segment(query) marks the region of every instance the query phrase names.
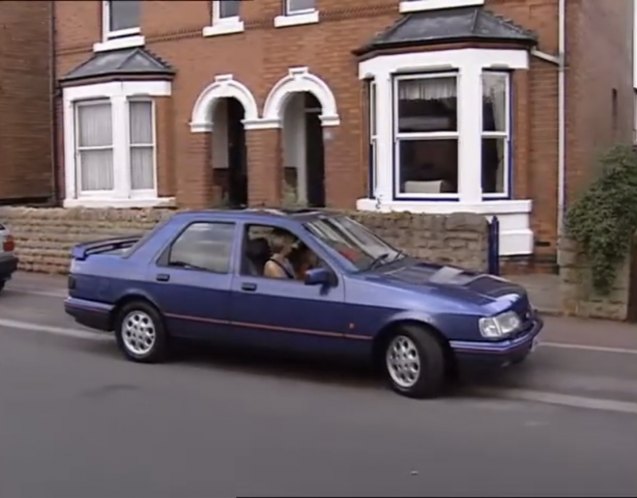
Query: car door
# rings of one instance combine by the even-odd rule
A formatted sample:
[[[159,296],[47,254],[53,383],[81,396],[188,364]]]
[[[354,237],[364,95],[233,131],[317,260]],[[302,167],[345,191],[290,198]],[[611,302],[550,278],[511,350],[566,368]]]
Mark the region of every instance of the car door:
[[[232,269],[234,262],[234,248],[237,230],[235,222],[197,220],[188,222],[163,250],[152,269],[153,295],[162,310],[171,334],[183,337],[226,340],[230,331],[230,312]]]
[[[334,279],[332,285],[305,285],[303,281],[288,279],[274,279],[248,273],[244,259],[237,266],[237,274],[232,282],[232,306],[231,317],[236,333],[253,344],[268,347],[290,347],[298,349],[318,350],[324,348],[330,349],[344,341],[347,324],[347,317],[345,313],[343,281],[333,272]],[[245,254],[250,226],[246,224],[243,229],[241,239],[242,248],[241,255]],[[311,242],[300,237],[320,258],[321,254]],[[268,226],[280,228],[270,222]]]

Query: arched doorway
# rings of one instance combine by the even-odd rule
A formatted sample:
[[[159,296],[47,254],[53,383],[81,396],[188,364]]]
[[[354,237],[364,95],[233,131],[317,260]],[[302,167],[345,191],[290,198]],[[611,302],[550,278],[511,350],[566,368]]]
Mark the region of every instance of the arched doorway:
[[[213,132],[212,161],[214,184],[221,202],[221,206],[234,208],[246,206],[248,202],[248,187],[247,152],[244,126],[242,122],[245,116],[244,106],[234,97],[220,98],[214,105],[212,120],[214,124]]]
[[[256,101],[249,89],[230,74],[216,76],[214,81],[202,91],[194,105],[190,125],[191,133],[211,133],[212,154],[204,158],[204,167],[213,169],[214,200],[216,204],[226,207],[237,207],[246,206],[248,202],[248,175],[245,124],[257,122],[259,118]]]
[[[291,205],[314,207],[325,207],[326,203],[325,188],[325,174],[323,132],[320,116],[322,112],[322,106],[316,97],[310,92],[298,92],[290,95],[285,103],[283,111],[282,134],[283,132],[284,203]]]

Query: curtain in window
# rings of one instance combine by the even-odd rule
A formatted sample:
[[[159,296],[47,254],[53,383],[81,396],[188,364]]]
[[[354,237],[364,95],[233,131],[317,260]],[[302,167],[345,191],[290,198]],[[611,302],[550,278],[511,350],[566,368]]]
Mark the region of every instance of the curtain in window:
[[[506,115],[507,111],[506,92],[507,76],[500,74],[485,74],[483,80],[483,94],[486,102],[491,104],[494,122],[494,129],[484,131],[493,131],[506,132]]]
[[[398,88],[399,100],[436,100],[447,99],[456,97],[456,79],[453,77],[443,77],[439,78],[429,78],[408,80],[400,80]]]
[[[77,109],[78,142],[77,148],[79,163],[80,191],[112,190],[114,186],[112,125],[111,103],[102,104],[80,104]]]
[[[152,102],[138,102],[132,101],[129,108],[130,114],[130,156],[131,178],[131,188],[134,190],[145,190],[154,188],[154,152],[153,115]]]

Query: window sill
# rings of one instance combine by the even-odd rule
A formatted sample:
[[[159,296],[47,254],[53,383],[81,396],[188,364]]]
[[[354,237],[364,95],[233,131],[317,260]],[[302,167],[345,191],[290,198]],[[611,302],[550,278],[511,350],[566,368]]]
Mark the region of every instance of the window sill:
[[[407,13],[421,11],[463,7],[469,6],[482,5],[484,4],[484,0],[424,0],[406,1],[404,0],[400,2],[400,13]]]
[[[220,36],[243,32],[244,32],[244,25],[243,21],[224,22],[222,21],[216,23],[213,25],[204,27],[202,33],[204,37]]]
[[[93,44],[93,52],[99,52],[107,51],[144,46],[145,44],[145,40],[144,36],[140,35],[130,36],[126,37],[107,40],[103,42]]]
[[[81,197],[76,199],[65,199],[62,205],[66,208],[74,208],[78,207],[93,208],[106,208],[110,207],[117,208],[140,208],[163,207],[175,207],[175,199],[171,197],[140,198],[138,199],[106,197],[89,198],[85,197]]]
[[[315,10],[315,11],[308,13],[304,14],[290,15],[285,15],[277,16],[274,21],[274,26],[278,28],[310,24],[314,24],[319,22],[319,12]]]
[[[500,222],[500,233],[499,242],[500,256],[528,255],[533,253],[534,243],[534,234],[530,227],[530,215],[532,207],[532,200],[487,200],[480,203],[469,204],[456,201],[403,201],[397,200],[381,201],[377,210],[377,200],[367,198],[357,200],[356,208],[361,211],[402,212],[437,214],[448,214],[464,212],[480,214],[486,217],[497,216]]]

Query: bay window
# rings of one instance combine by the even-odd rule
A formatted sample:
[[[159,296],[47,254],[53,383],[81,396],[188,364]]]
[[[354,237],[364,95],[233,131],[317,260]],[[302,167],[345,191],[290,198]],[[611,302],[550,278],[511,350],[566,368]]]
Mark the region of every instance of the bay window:
[[[509,145],[510,141],[509,130],[509,77],[508,73],[490,72],[483,72],[482,77],[482,122],[482,189],[484,197],[502,197],[507,196],[509,189]]]
[[[458,212],[471,212],[500,218],[500,255],[529,254],[533,252],[533,232],[530,227],[531,200],[516,198],[512,181],[511,165],[513,132],[511,106],[511,84],[513,71],[529,69],[528,51],[513,49],[460,48],[448,50],[395,53],[370,57],[359,63],[359,79],[369,82],[370,88],[370,131],[370,192],[367,198],[357,199],[357,209],[368,211],[402,211],[443,214]]]
[[[457,197],[458,189],[458,126],[457,103],[457,78],[455,74],[428,74],[422,75],[399,76],[394,79],[394,122],[396,197]]]

